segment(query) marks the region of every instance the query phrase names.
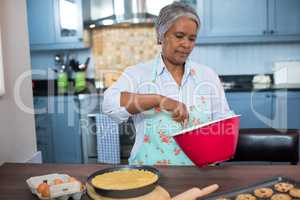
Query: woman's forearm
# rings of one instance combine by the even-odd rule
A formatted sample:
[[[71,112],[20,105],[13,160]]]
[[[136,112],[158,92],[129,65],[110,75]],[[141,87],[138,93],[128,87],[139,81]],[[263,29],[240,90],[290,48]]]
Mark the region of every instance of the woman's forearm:
[[[121,106],[126,108],[129,113],[134,114],[139,113],[143,111],[148,110],[155,107],[159,107],[162,98],[160,95],[154,94],[139,94],[127,92],[121,92],[120,100],[120,104]]]

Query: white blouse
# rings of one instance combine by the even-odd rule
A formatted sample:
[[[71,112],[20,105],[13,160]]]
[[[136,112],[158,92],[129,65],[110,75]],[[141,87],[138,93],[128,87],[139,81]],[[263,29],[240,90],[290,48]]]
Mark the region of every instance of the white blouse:
[[[189,60],[186,61],[184,73],[181,84],[179,87],[167,69],[162,59],[161,54],[154,59],[148,62],[135,65],[127,68],[115,84],[106,90],[104,94],[104,99],[102,105],[103,112],[108,115],[119,123],[127,121],[130,116],[132,116],[136,132],[136,139],[130,156],[134,156],[136,152],[143,143],[144,131],[144,117],[143,113],[132,115],[125,108],[120,106],[120,92],[127,92],[145,94],[153,93],[153,91],[158,94],[171,98],[184,103],[188,108],[196,103],[197,99],[196,97],[199,90],[204,90],[210,91],[205,94],[209,100],[210,98],[210,104],[212,116],[212,120],[214,120],[227,115],[230,111],[227,101],[225,97],[224,90],[217,74],[210,68],[200,64],[195,63]],[[198,79],[197,84],[192,75],[194,73],[198,73],[197,76],[200,81],[200,85]],[[156,76],[156,80],[153,84],[153,76]]]

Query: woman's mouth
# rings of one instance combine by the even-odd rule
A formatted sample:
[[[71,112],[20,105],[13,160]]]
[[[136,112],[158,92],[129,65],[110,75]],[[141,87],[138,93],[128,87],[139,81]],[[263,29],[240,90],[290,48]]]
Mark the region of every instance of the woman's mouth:
[[[178,51],[177,52],[180,56],[184,56],[185,57],[189,55],[190,54],[186,52],[182,52]]]

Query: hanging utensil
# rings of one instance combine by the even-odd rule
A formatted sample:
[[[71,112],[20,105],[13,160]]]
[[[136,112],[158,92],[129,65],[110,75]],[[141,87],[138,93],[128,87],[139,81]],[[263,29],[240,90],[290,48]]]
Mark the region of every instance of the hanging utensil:
[[[88,57],[85,62],[85,71],[87,69],[90,61],[90,57]]]
[[[72,58],[69,62],[69,67],[70,65],[74,72],[75,70],[75,72],[79,71],[79,62],[77,60],[73,59]]]
[[[90,59],[90,57],[88,57],[85,62],[85,63],[79,65],[79,70],[81,71],[85,71],[87,69]]]

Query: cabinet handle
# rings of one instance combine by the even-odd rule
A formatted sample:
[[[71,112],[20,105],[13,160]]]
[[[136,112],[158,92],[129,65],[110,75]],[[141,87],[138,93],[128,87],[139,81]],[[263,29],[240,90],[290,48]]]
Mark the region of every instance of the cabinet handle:
[[[268,33],[267,30],[263,30],[263,35],[266,35]]]
[[[83,40],[83,38],[78,38],[78,41],[82,42]]]
[[[270,32],[271,35],[275,33],[274,29],[273,31],[272,29]]]

